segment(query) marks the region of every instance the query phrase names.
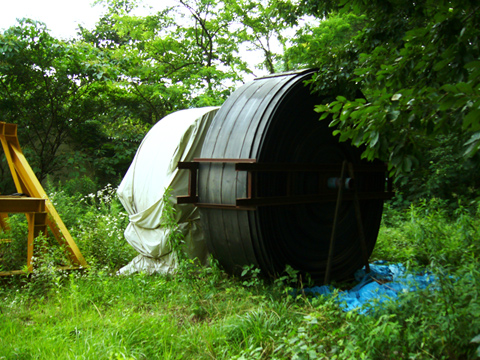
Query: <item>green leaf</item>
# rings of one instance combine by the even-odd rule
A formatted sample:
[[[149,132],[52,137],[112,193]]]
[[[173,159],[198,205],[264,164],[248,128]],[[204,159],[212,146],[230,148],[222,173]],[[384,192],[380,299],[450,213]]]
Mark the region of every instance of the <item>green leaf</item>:
[[[336,103],[331,109],[330,111],[333,113],[337,113],[342,109],[343,105],[342,103]]]
[[[464,66],[464,68],[469,70],[474,69],[480,69],[480,61],[479,61],[475,60],[477,61],[472,61],[468,63]]]
[[[451,62],[451,59],[445,59],[443,60],[438,62],[434,65],[433,69],[434,71],[438,71],[442,69],[446,66]]]
[[[407,158],[404,158],[402,166],[402,170],[406,173],[410,172],[412,168],[412,161],[409,157],[405,157]]]
[[[474,109],[476,110],[472,110],[464,117],[462,127],[465,130],[470,129],[474,130],[478,130],[480,126],[480,109]]]
[[[377,131],[372,131],[370,134],[370,140],[369,145],[372,149],[376,145],[379,139],[379,132]]]
[[[465,150],[464,155],[466,158],[471,157],[477,153],[480,147],[480,131],[475,133],[471,136],[471,137],[465,144],[465,146],[469,145],[467,149]]]
[[[466,94],[472,94],[472,85],[469,83],[459,82],[456,86],[459,91]]]
[[[314,107],[314,111],[319,113],[323,112],[327,112],[329,110],[329,106],[325,105],[317,105]]]
[[[395,153],[392,153],[393,156],[391,157],[390,162],[394,167],[398,167],[399,165],[403,160],[402,156]]]
[[[457,99],[452,96],[446,96],[441,102],[439,108],[440,111],[454,110],[453,107],[457,100]]]
[[[402,94],[398,93],[396,94],[394,94],[391,99],[392,101],[396,101],[400,100],[400,99],[402,96]]]
[[[391,121],[395,121],[399,116],[400,115],[400,111],[396,110],[394,110],[387,113],[387,120]]]
[[[351,110],[343,110],[340,115],[340,121],[344,122],[347,121],[351,112]]]
[[[480,334],[476,336],[469,342],[474,343],[479,343],[480,345]]]
[[[356,102],[362,104],[366,104],[367,102],[367,100],[363,98],[359,98],[355,100]]]
[[[323,115],[321,115],[319,120],[323,120],[328,117],[329,113],[325,112],[323,113],[321,114]]]
[[[477,132],[473,134],[470,138],[465,144],[466,145],[467,145],[471,144],[480,140],[480,132]]]
[[[441,89],[445,91],[453,93],[457,93],[458,91],[457,87],[455,85],[451,84],[446,84],[442,86]]]

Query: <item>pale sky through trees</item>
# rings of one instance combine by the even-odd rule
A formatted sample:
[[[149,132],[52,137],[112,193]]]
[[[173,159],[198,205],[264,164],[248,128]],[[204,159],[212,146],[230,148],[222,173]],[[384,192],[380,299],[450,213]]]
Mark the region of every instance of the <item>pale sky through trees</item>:
[[[44,22],[51,31],[51,33],[54,37],[66,39],[75,36],[79,23],[91,30],[100,17],[105,11],[102,6],[98,5],[92,7],[93,0],[0,0],[0,32],[16,24],[16,19],[27,18]],[[152,12],[165,7],[168,2],[165,0],[149,0],[143,2],[154,9]],[[140,9],[135,12],[140,15],[144,15],[148,14],[148,10]]]
[[[99,5],[92,6],[95,0],[0,0],[0,33],[17,24],[17,19],[28,18],[45,23],[51,35],[59,39],[68,39],[76,36],[79,24],[91,30],[102,15],[107,11],[103,6]],[[142,16],[154,13],[168,6],[179,4],[174,0],[143,0],[137,9],[135,9],[134,14]],[[261,50],[247,51],[243,48],[242,55],[251,64],[259,64],[262,60],[262,54]],[[260,76],[267,73],[265,70],[256,68],[254,76],[248,76],[245,80],[250,81],[256,76]],[[274,50],[281,52],[280,45],[273,39]]]

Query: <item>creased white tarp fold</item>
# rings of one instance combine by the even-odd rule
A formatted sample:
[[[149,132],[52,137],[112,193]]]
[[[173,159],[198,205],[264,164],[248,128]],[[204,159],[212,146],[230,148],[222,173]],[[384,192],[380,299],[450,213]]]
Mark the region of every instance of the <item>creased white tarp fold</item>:
[[[176,195],[188,195],[188,170],[177,170],[178,161],[190,161],[199,156],[206,133],[218,109],[217,107],[202,108],[182,110],[168,115],[156,124],[148,133],[143,140],[130,167],[117,190],[119,198],[129,215],[130,222],[125,232],[125,238],[140,254],[118,272],[124,275],[138,271],[168,273],[176,268],[176,260],[168,244],[167,230],[162,223],[163,204],[162,199],[167,188],[171,189],[170,199],[176,211],[176,219],[184,236],[186,254],[191,258],[197,258],[202,262],[206,262],[207,252],[204,236],[200,225],[198,209],[191,204],[176,204]]]

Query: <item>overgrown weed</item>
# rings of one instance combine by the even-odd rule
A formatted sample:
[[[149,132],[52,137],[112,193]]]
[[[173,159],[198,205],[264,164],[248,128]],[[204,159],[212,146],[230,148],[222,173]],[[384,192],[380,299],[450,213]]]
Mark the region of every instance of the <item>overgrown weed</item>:
[[[457,268],[466,262],[478,259],[480,255],[480,217],[480,207],[474,215],[459,205],[452,218],[444,208],[440,207],[438,200],[434,199],[429,202],[420,202],[399,213],[387,206],[379,236],[372,258],[384,260],[401,262],[423,267],[432,264]]]
[[[64,260],[61,249],[39,237],[36,248],[41,252],[35,257],[36,271],[28,277],[2,279],[0,310],[0,358],[131,359],[363,359],[465,359],[475,358],[478,344],[473,341],[480,332],[479,219],[460,207],[454,217],[435,202],[419,203],[403,211],[387,208],[374,258],[410,264],[410,268],[428,270],[437,280],[429,289],[403,293],[397,301],[385,302],[373,312],[366,315],[355,312],[344,312],[332,296],[309,297],[305,295],[293,296],[291,290],[309,283],[290,267],[274,281],[265,281],[258,270],[251,266],[245,268],[241,277],[231,277],[224,273],[216,260],[212,258],[208,267],[201,267],[193,260],[180,256],[178,272],[167,275],[150,275],[143,273],[118,277],[115,272],[136,254],[128,250],[122,234],[128,220],[109,189],[79,196],[57,191],[53,197],[60,213],[69,212],[66,220],[81,250],[88,258],[91,266],[87,271],[59,272],[55,267]],[[181,240],[177,249],[181,251]]]

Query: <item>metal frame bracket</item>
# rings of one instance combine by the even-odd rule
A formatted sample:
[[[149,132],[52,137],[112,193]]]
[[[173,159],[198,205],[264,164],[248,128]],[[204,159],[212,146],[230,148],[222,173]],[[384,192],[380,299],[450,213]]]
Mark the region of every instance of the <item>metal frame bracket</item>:
[[[293,195],[290,188],[285,189],[287,195],[279,196],[260,197],[256,195],[256,179],[255,174],[262,172],[279,172],[288,173],[290,177],[295,173],[304,172],[327,173],[340,173],[342,169],[342,164],[321,164],[275,163],[259,163],[254,159],[218,159],[196,158],[190,162],[178,162],[178,168],[189,170],[189,178],[188,195],[182,196],[177,196],[177,204],[193,204],[197,207],[238,210],[256,210],[258,206],[269,206],[327,202],[333,202],[337,200],[337,196],[335,192],[324,192],[316,194],[304,195]],[[247,185],[246,190],[247,196],[244,198],[237,198],[234,205],[201,203],[197,192],[198,178],[198,174],[201,163],[213,163],[234,164],[235,171],[247,171]],[[383,191],[363,192],[350,192],[343,194],[343,199],[352,201],[356,198],[360,200],[377,199],[389,199],[393,196],[391,179],[387,178],[387,189]],[[355,166],[355,172],[380,172],[385,173],[387,170],[386,166]],[[349,172],[353,173],[353,165],[349,164]]]

